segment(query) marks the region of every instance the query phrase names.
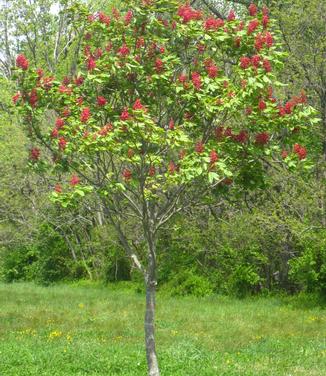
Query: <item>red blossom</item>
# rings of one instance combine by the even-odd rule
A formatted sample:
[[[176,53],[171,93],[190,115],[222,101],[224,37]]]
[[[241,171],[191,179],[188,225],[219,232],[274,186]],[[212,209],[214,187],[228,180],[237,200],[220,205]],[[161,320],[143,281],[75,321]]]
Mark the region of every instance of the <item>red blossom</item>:
[[[178,79],[180,83],[185,83],[187,80],[187,76],[184,74],[180,74],[180,75]]]
[[[12,102],[16,105],[18,101],[21,97],[21,93],[19,92],[17,92],[12,98]]]
[[[288,156],[288,152],[286,150],[282,150],[281,155],[282,159],[286,159]]]
[[[201,79],[201,77],[199,73],[198,72],[194,72],[191,74],[192,82],[194,86],[197,90],[200,90],[202,84]]]
[[[29,62],[25,55],[21,54],[17,56],[16,61],[16,66],[26,71],[27,70],[29,66]]]
[[[273,37],[271,33],[270,32],[266,32],[265,37],[266,45],[270,48],[273,44]]]
[[[288,101],[288,103],[287,101],[284,107],[284,110],[286,114],[291,114],[293,109],[295,105],[296,104],[292,101]]]
[[[132,177],[132,173],[130,169],[126,168],[124,168],[122,172],[122,177],[123,175],[124,180],[129,181],[130,181]]]
[[[241,42],[242,38],[240,37],[236,37],[235,41],[235,45],[236,47],[240,47]]]
[[[269,8],[268,10],[267,6],[264,5],[262,9],[262,14],[266,16],[268,16],[269,12]]]
[[[279,112],[279,116],[285,116],[286,115],[285,108],[282,106],[278,106]]]
[[[30,159],[33,161],[38,161],[41,153],[39,148],[38,148],[35,147],[30,150]]]
[[[181,5],[178,10],[178,15],[182,20],[183,23],[187,23],[193,20],[200,20],[202,17],[202,12],[198,11],[194,9],[188,4],[184,5]]]
[[[103,96],[98,96],[97,98],[97,102],[98,106],[105,106],[107,103],[106,97],[105,99]]]
[[[139,98],[137,99],[136,100],[133,106],[133,110],[140,111],[144,110],[145,108],[142,104],[140,99]]]
[[[38,76],[38,79],[41,79],[43,77],[44,73],[44,72],[41,68],[37,68],[39,69],[36,69],[36,72]]]
[[[272,69],[270,61],[268,59],[264,59],[263,62],[263,66],[265,70],[267,73],[271,72]]]
[[[264,15],[262,19],[262,24],[264,28],[267,28],[269,21],[269,17],[266,15]]]
[[[133,17],[133,13],[132,10],[128,10],[128,11],[125,16],[124,18],[125,24],[125,25],[129,25]]]
[[[79,106],[81,106],[82,105],[84,101],[83,97],[78,97],[76,100],[76,104]]]
[[[228,21],[232,21],[235,20],[235,14],[234,10],[230,10],[230,11],[227,18]]]
[[[80,180],[78,176],[74,174],[71,178],[70,180],[70,184],[71,186],[75,186],[79,184],[80,182]]]
[[[253,110],[252,111],[252,107],[247,107],[245,110],[245,114],[248,115],[250,115],[251,114]]]
[[[213,164],[218,161],[219,157],[216,151],[214,150],[213,149],[210,153],[210,164]]]
[[[124,43],[118,50],[118,54],[122,57],[127,57],[125,56],[129,55],[130,51],[126,44]]]
[[[79,76],[77,77],[76,77],[74,81],[75,85],[79,86],[83,84],[84,80],[84,77],[80,76]]]
[[[57,118],[55,124],[55,125],[57,129],[61,129],[64,125],[64,119],[60,118]]]
[[[259,55],[254,55],[253,57],[252,55],[251,61],[252,65],[256,68],[258,68],[260,64],[261,59]]]
[[[64,151],[67,145],[67,142],[64,137],[60,137],[58,141],[58,143],[59,149],[63,151],[63,149]]]
[[[236,135],[233,136],[234,141],[235,141],[242,144],[247,142],[249,137],[247,131],[243,131],[245,130],[241,131],[240,132],[240,133]]]
[[[98,14],[98,18],[100,22],[106,24],[108,26],[109,26],[111,21],[109,16],[108,16],[103,12],[99,12]]]
[[[248,9],[250,16],[254,16],[256,15],[258,10],[256,5],[252,3],[251,3],[248,8]]]
[[[175,126],[175,123],[173,119],[171,119],[169,123],[169,128],[170,130],[174,130]]]
[[[250,65],[251,63],[251,59],[249,57],[243,56],[244,57],[240,57],[240,67],[243,69],[247,69]]]
[[[87,70],[89,71],[93,71],[96,67],[96,60],[95,62],[94,58],[90,57],[87,61]]]
[[[262,100],[259,100],[258,106],[259,110],[263,111],[264,110],[265,110],[267,106],[265,101],[261,99]]]
[[[209,17],[204,23],[204,27],[206,31],[210,31],[211,30],[215,31],[219,29],[219,28],[224,26],[224,22],[222,19],[218,18],[217,19],[213,17]]]
[[[150,166],[149,171],[149,176],[151,176],[151,177],[155,175],[156,171],[155,167],[154,166]]]
[[[206,69],[209,77],[211,78],[215,78],[218,74],[218,67],[214,64],[210,64],[212,65],[209,65]]]
[[[62,193],[62,188],[60,184],[56,184],[54,188],[54,191],[57,193]]]
[[[255,31],[259,25],[259,23],[258,19],[253,19],[255,20],[250,21],[248,26],[247,33],[249,35]]]
[[[54,78],[55,77],[49,76],[51,77],[46,77],[42,78],[42,82],[41,82],[43,87],[45,90],[49,90],[52,86]]]
[[[51,133],[51,137],[53,138],[57,138],[59,133],[57,128],[54,128]]]
[[[136,48],[138,49],[145,46],[145,41],[143,37],[139,37],[136,42]]]
[[[72,88],[67,87],[63,85],[60,85],[58,89],[60,93],[64,94],[71,95],[72,91]]]
[[[197,153],[201,153],[204,152],[204,145],[202,141],[198,141],[195,146],[195,150]]]
[[[38,101],[38,97],[36,89],[34,87],[31,92],[29,98],[29,102],[32,107],[32,108],[36,107],[37,101]]]
[[[269,142],[270,138],[270,135],[266,132],[261,132],[256,135],[255,140],[256,144],[261,145],[261,146],[265,145]]]
[[[113,128],[112,124],[108,123],[99,130],[98,133],[101,136],[105,136],[110,132],[114,129]]]
[[[62,116],[65,117],[69,117],[71,114],[71,112],[69,108],[64,108],[64,110],[62,112]]]
[[[301,145],[297,143],[293,145],[293,151],[298,155],[299,159],[300,160],[301,160],[305,159],[307,155],[307,151],[306,148]]]
[[[85,123],[90,119],[91,113],[89,107],[85,107],[82,111],[80,116],[80,120],[81,122]]]
[[[174,175],[175,172],[177,168],[176,164],[172,161],[170,161],[168,166],[168,170],[169,174]]]
[[[126,107],[121,114],[120,116],[120,120],[122,121],[126,121],[130,119],[130,115],[128,110]]]
[[[162,60],[158,58],[157,58],[155,62],[155,69],[157,73],[161,73],[162,72],[164,68],[164,64]]]

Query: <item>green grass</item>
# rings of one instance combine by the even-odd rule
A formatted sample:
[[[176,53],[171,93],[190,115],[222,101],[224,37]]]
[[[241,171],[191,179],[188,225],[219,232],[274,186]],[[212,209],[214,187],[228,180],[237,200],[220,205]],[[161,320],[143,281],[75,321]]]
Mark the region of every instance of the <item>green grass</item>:
[[[265,298],[240,300],[218,296],[204,299],[188,298],[170,298],[159,295],[157,310],[157,344],[162,376],[179,376],[244,375],[248,376],[281,375],[326,375],[326,314],[322,307],[309,306],[309,301],[303,305],[297,299]],[[0,285],[0,376],[21,376],[116,375],[131,376],[146,375],[146,362],[143,343],[143,323],[144,297],[130,290],[95,287],[60,285],[46,288],[29,284]]]

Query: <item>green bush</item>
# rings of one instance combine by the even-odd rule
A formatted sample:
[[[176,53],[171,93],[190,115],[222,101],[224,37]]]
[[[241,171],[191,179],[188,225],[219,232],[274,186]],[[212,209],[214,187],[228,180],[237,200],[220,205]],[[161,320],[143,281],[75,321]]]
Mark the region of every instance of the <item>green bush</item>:
[[[289,262],[290,268],[289,275],[292,280],[299,285],[300,289],[309,292],[318,292],[326,295],[326,232],[325,230],[317,234],[307,235],[300,241],[303,249],[300,255]]]
[[[192,270],[186,270],[176,275],[164,286],[163,290],[168,291],[173,296],[182,296],[191,295],[199,297],[207,296],[212,294],[213,290],[210,281],[206,278],[202,276],[198,275]]]
[[[11,282],[30,279],[30,269],[32,265],[36,262],[37,258],[37,252],[34,248],[30,248],[26,246],[15,248],[11,248],[3,249],[1,253],[1,279],[7,282]]]

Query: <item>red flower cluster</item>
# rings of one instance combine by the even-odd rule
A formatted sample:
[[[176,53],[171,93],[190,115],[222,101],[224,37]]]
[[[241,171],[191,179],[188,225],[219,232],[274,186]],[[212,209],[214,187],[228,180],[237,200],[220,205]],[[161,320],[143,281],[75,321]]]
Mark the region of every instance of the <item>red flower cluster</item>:
[[[215,64],[211,59],[209,59],[204,62],[205,66],[207,72],[209,77],[211,78],[215,78],[217,76],[218,72],[218,68]]]
[[[264,59],[263,62],[263,66],[265,70],[268,74],[269,71],[270,73],[272,69],[270,61],[268,59]]]
[[[155,175],[156,171],[155,167],[154,166],[150,166],[149,171],[149,176],[151,176],[151,177]]]
[[[251,63],[251,59],[249,57],[243,56],[244,57],[240,57],[240,67],[243,69],[248,69],[246,68],[250,67]]]
[[[257,28],[259,26],[259,22],[258,19],[252,19],[254,20],[250,21],[248,26],[247,33],[249,35],[253,33]]]
[[[58,193],[62,193],[62,188],[60,184],[56,184],[54,188],[54,191]]]
[[[250,16],[255,16],[257,13],[257,6],[255,4],[251,3],[248,8],[248,9]]]
[[[261,145],[261,146],[265,145],[269,142],[270,138],[270,135],[266,132],[261,132],[256,135],[255,140],[256,144]]]
[[[105,99],[103,96],[98,96],[97,99],[97,104],[100,106],[105,106],[107,103],[106,97]]]
[[[17,56],[16,61],[16,66],[24,70],[27,70],[29,66],[29,62],[27,58],[26,59],[25,55],[21,54]]]
[[[162,60],[158,58],[157,58],[155,62],[155,69],[157,73],[161,73],[162,72],[164,68],[164,64]]]
[[[265,44],[269,49],[273,44],[273,37],[271,33],[269,32],[264,33],[266,34],[259,33],[256,35],[255,42],[255,47],[257,51],[260,51],[264,46]]]
[[[90,119],[91,113],[89,108],[87,107],[85,107],[82,111],[80,117],[80,121],[84,123],[85,123]]]
[[[101,136],[105,136],[110,132],[113,130],[113,125],[109,123],[108,123],[99,130],[98,133]]]
[[[281,155],[282,159],[286,159],[288,156],[288,152],[286,150],[282,150]]]
[[[216,151],[214,150],[213,149],[210,153],[210,164],[213,165],[214,163],[218,161],[219,157]]]
[[[173,119],[171,119],[169,123],[169,128],[170,130],[174,130],[175,126],[175,123]]]
[[[264,110],[265,110],[267,106],[265,101],[261,99],[260,98],[258,105],[259,110],[263,111]]]
[[[124,18],[125,24],[125,25],[129,25],[133,17],[133,12],[130,10],[129,9]]]
[[[121,114],[120,116],[120,120],[125,121],[129,120],[130,119],[130,115],[128,110],[126,107]]]
[[[111,21],[109,16],[108,16],[103,12],[99,12],[98,14],[98,18],[100,22],[106,24],[108,26],[109,26]]]
[[[96,67],[96,62],[94,58],[93,57],[89,57],[89,59],[87,61],[87,70],[89,71],[93,71]]]
[[[192,78],[192,82],[194,86],[197,90],[200,90],[202,84],[201,79],[201,77],[199,73],[197,72],[193,72],[191,76]]]
[[[176,173],[177,168],[176,164],[172,161],[170,161],[168,166],[168,170],[169,174],[174,175],[175,171]]]
[[[307,155],[307,151],[306,148],[297,143],[293,145],[293,151],[297,154],[300,160],[301,160],[305,159]]]
[[[37,93],[36,89],[32,89],[32,90],[29,97],[29,102],[32,107],[32,108],[36,107],[36,106],[38,99]]]
[[[130,181],[132,177],[132,173],[130,169],[126,168],[124,168],[122,172],[122,174],[123,178],[127,181]]]
[[[218,18],[217,19],[213,17],[209,17],[204,23],[204,29],[207,31],[213,30],[214,31],[218,30],[219,28],[224,26],[224,22],[222,19]]]
[[[18,92],[12,97],[12,102],[15,104],[17,104],[18,100],[21,98],[21,94],[22,93]]]
[[[133,106],[133,110],[140,111],[144,110],[145,108],[142,104],[140,99],[137,99],[134,104]]]
[[[80,182],[80,180],[78,176],[74,174],[71,178],[70,180],[70,184],[71,186],[75,186],[79,184]]]
[[[187,23],[193,20],[200,20],[202,17],[202,12],[194,9],[188,4],[186,4],[181,6],[180,6],[178,10],[178,15],[182,20],[183,23]]]
[[[67,143],[67,141],[63,138],[65,137],[61,137],[60,139],[59,137],[58,143],[59,149],[63,151],[64,150],[65,150]]]
[[[63,85],[60,85],[58,89],[60,93],[64,94],[71,95],[72,91],[72,88],[67,87]]]
[[[60,118],[57,118],[55,124],[55,125],[57,129],[61,129],[64,125],[64,119]]]
[[[204,145],[202,141],[198,141],[195,146],[195,150],[197,153],[201,153],[204,152]]]
[[[239,143],[243,144],[247,142],[249,138],[249,136],[247,132],[247,131],[242,130],[244,131],[240,131],[240,133],[236,135],[234,135],[233,134],[232,139],[235,141]]]
[[[125,43],[118,49],[118,53],[121,57],[125,57],[129,55],[130,51],[130,50]]]
[[[228,21],[232,21],[235,20],[235,14],[234,10],[231,10],[228,15],[227,19]]]
[[[38,161],[40,156],[40,149],[36,148],[32,148],[30,151],[30,159],[33,161]]]

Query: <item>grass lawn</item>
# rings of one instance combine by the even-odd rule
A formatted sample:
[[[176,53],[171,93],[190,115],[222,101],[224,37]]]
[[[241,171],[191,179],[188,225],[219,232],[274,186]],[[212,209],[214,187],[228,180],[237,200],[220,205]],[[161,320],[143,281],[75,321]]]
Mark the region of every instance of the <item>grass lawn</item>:
[[[296,298],[262,298],[241,300],[217,296],[203,299],[193,298],[171,298],[158,295],[157,314],[157,346],[162,376],[184,376],[239,375],[254,376],[326,375],[326,311],[320,307],[302,303]],[[30,284],[0,284],[0,376],[36,376],[103,375],[146,376],[146,363],[143,341],[143,323],[144,297],[131,290],[114,288],[60,285],[46,288]]]

